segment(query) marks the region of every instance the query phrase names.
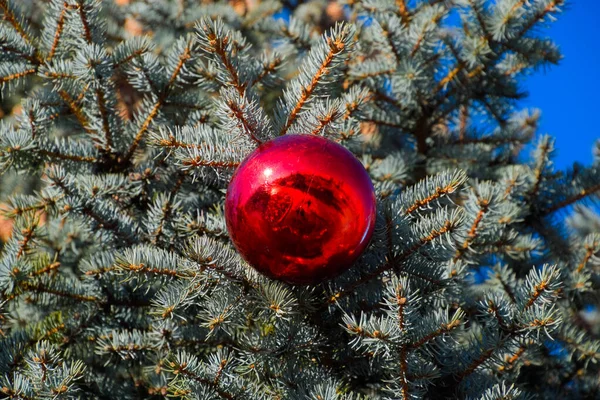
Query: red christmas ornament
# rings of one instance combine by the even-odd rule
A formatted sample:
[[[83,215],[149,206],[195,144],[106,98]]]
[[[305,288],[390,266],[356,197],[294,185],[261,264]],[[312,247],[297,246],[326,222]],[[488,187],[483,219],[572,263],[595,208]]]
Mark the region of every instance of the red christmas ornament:
[[[376,215],[376,202],[374,190],[370,179],[362,164],[343,146],[318,136],[308,135],[285,135],[263,144],[247,157],[234,174],[227,191],[225,206],[227,227],[234,244],[244,259],[260,272],[267,276],[293,284],[314,284],[335,276],[349,268],[367,246],[373,232]]]

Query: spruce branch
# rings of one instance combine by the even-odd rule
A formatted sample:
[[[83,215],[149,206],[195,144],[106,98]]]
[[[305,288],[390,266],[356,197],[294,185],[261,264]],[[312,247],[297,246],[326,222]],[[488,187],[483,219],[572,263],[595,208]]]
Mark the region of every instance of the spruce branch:
[[[478,202],[479,210],[468,232],[467,237],[462,244],[458,249],[455,254],[454,261],[458,260],[462,255],[466,252],[470,245],[477,236],[478,227],[481,223],[482,219],[489,209],[489,201],[486,199],[480,199]]]
[[[400,369],[401,391],[403,398],[406,399],[410,398],[409,387],[408,373],[407,358],[407,349],[404,347],[402,347],[399,354]]]
[[[189,368],[188,363],[179,363],[175,361],[170,361],[169,366],[175,375],[181,375],[207,386],[213,389],[217,394],[221,398],[229,400],[234,400],[238,399],[238,397],[221,388],[219,384],[219,378],[220,374],[221,373],[217,372],[216,376],[211,379],[203,377],[197,374],[193,369]],[[220,371],[225,366],[219,363]]]
[[[410,12],[408,8],[405,0],[396,0],[396,4],[398,8],[398,12],[404,25],[408,25],[409,22],[411,18]],[[405,398],[409,398],[406,395]]]
[[[163,232],[166,221],[169,219],[173,211],[173,202],[177,194],[181,188],[185,179],[186,173],[180,172],[174,186],[173,187],[166,202],[163,205],[162,210],[163,210],[161,218],[157,228],[152,234],[152,243],[157,244]]]
[[[43,212],[48,212],[50,208],[55,206],[58,199],[59,198],[50,196],[46,197],[46,194],[42,193],[39,196],[39,202],[37,197],[22,197],[16,196],[12,198],[6,203],[6,207],[0,208],[0,214],[8,218],[14,219],[25,214]]]
[[[23,21],[19,21],[15,14],[13,7],[9,1],[10,0],[0,0],[0,7],[3,12],[3,19],[9,22],[9,23],[19,34],[27,43],[31,43],[31,40],[27,32],[30,29],[24,25],[23,26]]]
[[[219,169],[223,168],[228,169],[235,168],[239,166],[240,162],[230,161],[232,162],[220,161],[211,161],[205,160],[198,156],[196,157],[187,159],[182,161],[183,166],[188,167],[210,167]]]
[[[492,314],[498,325],[501,329],[511,331],[513,328],[512,324],[509,321],[513,318],[510,314],[512,310],[506,303],[505,298],[501,295],[488,295],[486,299],[479,304],[484,308],[486,314]]]
[[[224,81],[232,83],[231,84],[242,98],[246,96],[246,90],[249,84],[244,77],[240,76],[238,72],[239,64],[239,60],[232,58],[232,54],[240,48],[244,49],[245,43],[237,43],[231,32],[227,30],[221,20],[212,21],[211,19],[204,19],[196,25],[196,40],[202,50],[208,55],[212,55],[212,58],[223,66],[227,72],[228,76]]]
[[[234,265],[239,264],[239,256],[231,248],[216,241],[206,236],[202,236],[191,242],[190,247],[186,253],[189,258],[199,264],[202,270],[206,269],[210,269],[227,278],[234,281],[243,282],[248,287],[256,286],[243,275],[241,271],[230,268]]]
[[[556,298],[558,289],[561,287],[560,276],[560,271],[555,265],[553,266],[544,265],[540,270],[532,269],[526,280],[522,302],[524,302],[523,309],[525,311],[537,304],[543,304],[552,302]]]
[[[488,26],[486,19],[488,17],[485,13],[484,5],[481,1],[477,0],[467,0],[469,5],[472,10],[474,14],[485,39],[488,41],[492,40],[491,34],[490,34]]]
[[[0,84],[4,84],[14,80],[17,80],[33,74],[37,72],[37,68],[31,68],[24,71],[22,71],[14,73],[0,77]]]
[[[135,247],[125,251],[122,255],[116,257],[113,270],[119,273],[128,273],[132,278],[137,275],[144,274],[153,275],[158,277],[175,278],[183,278],[188,279],[196,276],[195,271],[181,259],[168,252],[148,247]],[[94,269],[89,271],[96,273]]]
[[[157,98],[138,130],[132,142],[124,156],[124,161],[128,161],[133,155],[135,151],[140,144],[148,129],[158,114],[160,109],[173,89],[178,77],[184,66],[191,58],[191,43],[187,40],[182,52],[180,52],[177,63],[174,67],[170,77],[164,88],[157,94]]]
[[[79,301],[89,302],[96,303],[101,303],[102,299],[97,297],[78,294],[56,289],[39,284],[27,282],[23,282],[18,286],[23,290],[28,292],[39,293],[45,293],[50,294],[56,296],[68,298]]]
[[[446,196],[455,192],[466,182],[467,178],[466,174],[461,171],[455,171],[452,173],[439,174],[435,176],[426,178],[407,190],[402,194],[402,198],[400,202],[403,206],[405,214],[409,215],[420,209],[424,209],[431,206],[435,202]]]
[[[256,73],[257,77],[250,76],[255,72],[247,64],[253,65],[253,61],[248,53],[250,47],[233,32],[226,29],[221,20],[214,21],[205,19],[196,24],[196,41],[205,55],[224,68],[227,73],[225,77],[219,75],[223,84],[232,86],[234,90],[229,90],[226,86],[221,93],[222,100],[221,105],[221,111],[224,116],[222,120],[226,128],[233,128],[231,118],[238,121],[237,128],[241,133],[250,137],[256,144],[260,145],[270,132],[270,121],[255,98],[252,88],[252,84],[266,75],[270,69],[275,69],[277,63],[262,72]]]
[[[459,227],[463,219],[463,214],[459,211],[454,210],[441,225],[432,224],[433,228],[424,236],[419,237],[412,246],[406,249],[387,261],[382,265],[371,272],[363,275],[351,284],[338,291],[330,297],[329,302],[330,304],[355,292],[356,288],[372,280],[381,276],[381,274],[391,269],[396,268],[402,273],[402,263],[425,246],[446,235],[451,234]],[[430,220],[435,221],[435,217]],[[408,272],[409,276],[413,272]]]
[[[68,79],[74,80],[78,78],[74,75],[66,72],[47,70],[40,71],[44,76],[54,80],[67,79]]]
[[[458,381],[462,381],[471,374],[479,367],[492,357],[496,348],[491,348],[484,351],[479,357],[474,360],[464,369],[458,374]]]
[[[557,213],[570,213],[569,205],[595,201],[600,192],[598,166],[577,166],[565,173],[553,170],[551,141],[543,137],[529,164],[517,154],[536,135],[538,112],[515,112],[521,98],[520,83],[527,71],[560,61],[559,49],[535,29],[559,13],[563,0],[469,0],[443,1],[369,0],[345,5],[341,18],[359,23],[326,28],[338,4],[285,2],[291,20],[273,19],[280,5],[271,1],[244,4],[130,1],[125,8],[97,0],[10,1],[0,0],[0,81],[6,94],[4,112],[14,108],[0,128],[0,163],[2,167],[0,245],[0,396],[17,398],[70,397],[153,397],[265,399],[435,398],[449,394],[460,398],[595,397],[600,344],[594,326],[599,222],[591,210],[576,210],[565,228]],[[286,286],[261,276],[238,255],[228,237],[223,205],[225,187],[234,169],[257,145],[279,134],[310,133],[327,136],[347,146],[364,164],[378,193],[379,203],[375,234],[355,266],[323,286]]]
[[[300,68],[300,75],[292,81],[284,93],[285,102],[279,102],[276,113],[283,122],[284,114],[286,116],[278,135],[284,135],[296,120],[300,112],[315,93],[332,76],[341,65],[349,51],[353,39],[354,31],[351,25],[337,25],[328,35],[324,35],[323,40],[318,47],[312,49]]]
[[[270,134],[271,129],[270,122],[267,116],[263,111],[257,100],[244,97],[240,97],[234,91],[223,89],[221,95],[223,99],[219,108],[221,120],[224,126],[224,130],[230,130],[234,132],[239,132],[238,137],[249,136],[256,145],[260,145]]]
[[[525,353],[527,349],[526,345],[521,345],[514,353],[509,355],[505,357],[505,364],[498,367],[497,371],[500,373],[506,373],[514,368],[514,366],[522,357]]]
[[[558,12],[558,7],[562,6],[566,2],[563,0],[551,0],[545,2],[548,3],[539,10],[531,17],[529,22],[525,24],[517,34],[517,37],[522,37],[526,35],[536,24],[543,20],[548,15],[554,12]]]
[[[561,201],[549,207],[542,210],[541,215],[543,217],[549,215],[567,207],[584,199],[590,196],[597,195],[600,191],[600,184],[592,186],[588,188],[581,189],[580,192],[571,197]]]
[[[98,205],[93,200],[87,201],[75,184],[72,177],[59,167],[53,167],[48,172],[48,180],[68,197],[76,202],[75,207],[67,202],[62,210],[67,213],[72,212],[86,216],[95,222],[101,228],[111,232],[117,237],[130,244],[136,243],[133,237],[136,228],[131,219],[122,214],[120,215],[104,205]]]
[[[53,40],[51,46],[45,59],[46,62],[50,62],[53,58],[58,47],[61,36],[64,28],[66,13],[71,8],[70,4],[64,1],[60,10],[58,17],[56,21],[56,25]]]
[[[92,137],[95,142],[94,144],[96,148],[100,149],[101,145],[96,141],[94,137],[95,133],[89,126],[89,122],[87,118],[84,114],[80,107],[77,103],[77,100],[72,98],[70,94],[64,90],[59,91],[59,95],[63,100],[69,109],[76,118],[84,130]]]
[[[514,279],[514,275],[507,271],[507,270],[500,267],[496,269],[494,274],[494,278],[498,280],[502,288],[512,302],[516,304],[517,300],[514,287],[515,287]]]
[[[51,272],[56,271],[60,268],[61,265],[60,262],[52,262],[44,267],[35,271],[30,273],[28,277],[34,277],[42,275],[49,273],[53,273]]]
[[[72,161],[90,163],[96,163],[99,161],[96,157],[84,156],[68,154],[59,153],[54,151],[40,149],[36,151],[42,155],[49,158],[54,159]]]
[[[78,11],[80,19],[82,23],[83,27],[83,32],[86,42],[92,43],[92,35],[91,30],[90,23],[87,12],[83,3],[85,0],[77,0],[77,4],[73,7]]]
[[[442,20],[443,16],[443,9],[439,8],[432,7],[426,10],[432,15],[426,15],[423,21],[419,21],[422,25],[419,33],[410,52],[409,57],[411,58],[415,57],[415,56],[420,49],[426,38],[426,35],[433,30],[432,27],[438,24]]]
[[[101,117],[102,123],[102,128],[104,132],[105,138],[105,146],[104,151],[109,152],[113,145],[112,134],[109,123],[107,106],[106,103],[106,96],[103,89],[102,90],[99,86],[96,90],[96,94],[98,101],[98,105]]]
[[[262,59],[261,66],[261,70],[253,80],[248,86],[251,87],[268,80],[270,77],[274,76],[279,68],[283,65],[284,61],[283,56],[275,53],[270,57],[266,57]]]
[[[576,270],[577,273],[581,273],[588,264],[588,263],[592,258],[598,252],[600,248],[600,239],[592,234],[586,241],[584,245],[585,252],[581,260],[578,264]]]
[[[448,323],[443,323],[439,328],[434,331],[429,333],[418,340],[410,344],[409,347],[411,349],[416,349],[431,341],[436,338],[448,333],[460,326],[465,315],[464,311],[459,309],[453,314]]]
[[[544,173],[548,167],[549,159],[554,150],[554,141],[548,136],[543,136],[540,140],[536,149],[535,156],[535,164],[533,170],[533,180],[531,189],[529,193],[529,197],[535,198],[538,194],[540,188],[544,177]]]
[[[312,32],[311,27],[306,24],[298,18],[291,16],[290,19],[289,24],[278,24],[275,32],[285,38],[299,51],[309,51],[313,45],[314,40],[312,36]]]

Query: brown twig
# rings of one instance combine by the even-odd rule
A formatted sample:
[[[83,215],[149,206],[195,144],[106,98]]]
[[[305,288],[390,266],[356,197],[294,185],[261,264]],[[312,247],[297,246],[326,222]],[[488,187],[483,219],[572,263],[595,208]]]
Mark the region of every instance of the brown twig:
[[[409,345],[410,349],[415,349],[420,347],[426,343],[439,336],[443,334],[448,333],[460,325],[461,320],[457,319],[447,324],[442,324],[441,327],[425,336],[416,342]]]
[[[99,88],[95,91],[98,99],[98,105],[102,121],[102,125],[104,132],[106,144],[105,145],[105,151],[109,152],[112,146],[112,135],[108,118],[108,112],[106,107],[105,94],[102,89]]]
[[[356,288],[364,284],[381,275],[382,273],[395,267],[403,262],[427,244],[447,233],[452,232],[458,225],[452,221],[446,221],[444,225],[439,229],[432,230],[428,236],[422,238],[416,243],[408,249],[373,271],[364,275],[340,291],[331,296],[328,303],[332,303],[355,292]]]
[[[12,80],[18,79],[23,77],[29,75],[33,74],[37,72],[37,68],[31,68],[31,69],[1,77],[0,78],[0,84],[3,84]]]
[[[159,96],[156,102],[144,121],[136,134],[134,139],[127,152],[124,156],[124,161],[128,161],[133,155],[154,119],[158,114],[160,108],[168,96],[170,91],[186,61],[188,61],[191,57],[189,43],[180,57],[178,62],[165,88]]]
[[[595,249],[594,246],[590,246],[586,245],[585,248],[586,248],[586,252],[582,260],[578,265],[576,269],[577,273],[581,273],[588,262],[594,254]]]
[[[81,156],[65,154],[51,151],[42,149],[37,149],[38,153],[49,157],[56,158],[64,160],[82,162],[90,163],[94,163],[98,162],[98,159],[94,157]]]
[[[398,8],[398,12],[401,18],[402,24],[407,25],[410,20],[410,13],[406,4],[406,0],[396,0],[396,4]],[[407,397],[405,396],[405,398],[409,398]]]
[[[328,38],[329,51],[325,58],[314,75],[311,81],[306,87],[302,87],[302,92],[298,100],[292,109],[284,126],[279,133],[281,135],[287,134],[286,133],[297,117],[300,111],[313,93],[322,77],[328,73],[328,69],[333,61],[336,54],[343,50],[345,48],[345,44],[342,39],[339,38],[335,40]]]
[[[64,28],[65,18],[68,7],[68,3],[64,1],[63,7],[59,15],[54,36],[53,42],[48,55],[46,58],[46,61],[51,61],[54,56],[58,46],[62,32]]]
[[[248,120],[244,114],[244,110],[235,102],[229,100],[226,104],[231,111],[235,117],[241,124],[243,129],[242,130],[246,132],[250,137],[253,141],[259,145],[263,143],[256,135],[256,127],[254,123]]]
[[[489,209],[489,201],[486,199],[482,199],[477,202],[480,208],[477,214],[469,231],[467,237],[461,246],[457,250],[454,259],[455,262],[461,257],[462,257],[469,247],[470,245],[477,236],[477,231],[480,224],[484,216]]]
[[[598,184],[586,189],[581,190],[578,194],[560,202],[546,209],[542,210],[542,216],[545,216],[555,212],[558,210],[568,206],[576,202],[581,200],[590,195],[597,194],[595,193],[600,192],[600,184]]]
[[[541,295],[546,289],[548,285],[548,281],[544,280],[543,279],[540,283],[534,286],[534,290],[524,308],[525,309],[527,309],[532,306],[535,302]]]
[[[184,172],[180,172],[177,180],[173,188],[167,201],[163,206],[163,213],[159,225],[153,234],[152,244],[157,244],[159,239],[163,232],[165,222],[167,221],[171,214],[173,210],[172,203],[183,184],[186,175]]]
[[[446,195],[453,193],[457,189],[457,185],[451,183],[443,187],[438,187],[434,193],[424,199],[418,199],[406,209],[405,214],[407,215],[412,213],[418,209],[425,206],[438,199]]]
[[[182,164],[186,166],[197,167],[203,167],[224,168],[235,168],[239,166],[240,162],[234,161],[212,161],[204,160],[199,156],[194,158],[183,160]]]

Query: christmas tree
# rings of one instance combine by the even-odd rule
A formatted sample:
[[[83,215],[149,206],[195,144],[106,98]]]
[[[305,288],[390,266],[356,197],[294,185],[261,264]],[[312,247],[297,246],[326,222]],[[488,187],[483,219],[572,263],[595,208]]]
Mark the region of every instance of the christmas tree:
[[[552,166],[553,139],[537,133],[539,111],[520,109],[521,83],[527,73],[560,62],[561,54],[542,28],[561,13],[565,0],[349,0],[345,2],[145,0],[0,0],[0,82],[2,86],[0,136],[0,207],[3,227],[0,248],[0,399],[130,399],[153,398],[202,399],[513,399],[542,398],[591,399],[600,397],[599,328],[600,219],[588,205],[600,194],[600,151],[593,165],[558,171]],[[377,206],[375,229],[370,244],[349,270],[334,278],[315,285],[291,285],[263,276],[243,260],[232,244],[225,225],[224,202],[227,186],[238,164],[260,144],[280,136],[302,133],[323,136],[346,147],[362,162],[376,188]]]

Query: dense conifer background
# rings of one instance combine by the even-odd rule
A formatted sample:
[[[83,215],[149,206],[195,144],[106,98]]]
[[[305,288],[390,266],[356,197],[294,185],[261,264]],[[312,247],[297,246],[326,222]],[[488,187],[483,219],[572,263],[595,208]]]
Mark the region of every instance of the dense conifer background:
[[[564,0],[370,0],[338,2],[149,0],[0,0],[0,82],[2,86],[0,134],[0,397],[15,399],[65,398],[106,399],[176,398],[189,399],[460,399],[593,398],[600,396],[598,291],[600,259],[600,219],[589,206],[600,194],[600,153],[592,165],[563,171],[553,168],[554,139],[536,132],[541,111],[519,109],[522,78],[535,69],[559,63],[561,54],[542,29],[564,8]],[[282,134],[321,134],[346,146],[363,162],[379,195],[375,238],[355,266],[342,276],[317,286],[291,286],[262,277],[244,262],[230,244],[223,219],[223,197],[233,170],[258,144]],[[535,150],[529,157],[519,157],[522,148],[533,141]]]

